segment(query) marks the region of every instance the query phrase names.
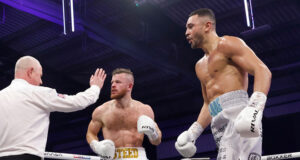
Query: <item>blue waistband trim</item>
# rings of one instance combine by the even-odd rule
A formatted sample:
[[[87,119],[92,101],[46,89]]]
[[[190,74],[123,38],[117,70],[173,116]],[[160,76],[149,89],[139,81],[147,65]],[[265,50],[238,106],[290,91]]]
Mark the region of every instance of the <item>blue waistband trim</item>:
[[[211,116],[213,117],[217,115],[218,113],[222,111],[221,105],[220,105],[219,101],[219,97],[216,98],[216,99],[209,104],[209,111]]]

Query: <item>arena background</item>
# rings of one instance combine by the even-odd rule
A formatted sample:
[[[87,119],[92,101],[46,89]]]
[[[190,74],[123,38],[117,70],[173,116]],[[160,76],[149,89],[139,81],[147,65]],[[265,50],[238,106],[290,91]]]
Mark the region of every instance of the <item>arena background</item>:
[[[155,113],[155,118],[161,128],[163,135],[162,143],[157,147],[150,145],[147,139],[144,143],[150,160],[166,160],[181,159],[175,148],[174,144],[178,135],[189,127],[196,119],[203,103],[200,84],[194,73],[194,66],[197,60],[203,56],[203,52],[199,50],[192,50],[185,38],[185,24],[190,12],[199,8],[211,8],[216,14],[218,36],[229,35],[241,37],[254,51],[261,60],[269,67],[273,74],[272,83],[263,117],[263,155],[300,151],[300,4],[299,0],[252,0],[255,29],[248,28],[246,24],[243,0],[74,0],[75,31],[72,32],[71,16],[69,4],[70,0],[65,0],[65,34],[63,22],[62,0],[0,0],[0,85],[1,89],[7,86],[13,78],[15,61],[23,55],[30,55],[40,60],[44,70],[43,85],[55,88],[61,93],[73,94],[88,87],[89,77],[97,67],[104,68],[109,74],[97,103],[84,110],[72,113],[52,113],[47,146],[47,151],[95,155],[90,149],[85,139],[86,130],[93,111],[97,106],[109,100],[110,90],[111,70],[120,67],[130,68],[135,76],[135,84],[133,92],[133,98],[151,105]],[[208,127],[196,143],[198,149],[195,157],[216,157],[217,151],[210,129]],[[250,75],[250,86],[248,92],[251,95],[253,79]]]

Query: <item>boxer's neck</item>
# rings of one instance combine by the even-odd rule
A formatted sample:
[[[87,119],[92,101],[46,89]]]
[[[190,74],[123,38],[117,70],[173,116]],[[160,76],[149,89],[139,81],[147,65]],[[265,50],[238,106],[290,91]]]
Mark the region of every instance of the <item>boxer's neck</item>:
[[[131,106],[132,99],[131,96],[127,95],[129,96],[124,96],[123,98],[119,99],[115,99],[117,109],[118,108],[127,108]]]

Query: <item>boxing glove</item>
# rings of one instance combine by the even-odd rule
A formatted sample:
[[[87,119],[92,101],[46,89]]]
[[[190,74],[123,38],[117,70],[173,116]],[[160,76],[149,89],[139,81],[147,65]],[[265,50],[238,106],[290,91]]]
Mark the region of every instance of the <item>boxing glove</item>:
[[[139,117],[137,123],[137,129],[139,133],[143,133],[148,136],[148,137],[151,141],[156,140],[157,140],[158,136],[158,132],[157,131],[155,122],[149,117],[144,115],[143,115]]]
[[[197,149],[195,145],[195,143],[196,139],[200,136],[204,129],[203,128],[198,122],[194,122],[191,126],[187,131],[185,131],[179,135],[176,142],[175,143],[175,147],[178,152],[184,157],[191,157],[195,154]]]
[[[110,160],[114,158],[115,152],[115,145],[113,141],[107,139],[105,140],[99,141],[93,140],[91,141],[90,146],[93,151],[98,155],[99,155],[100,158]]]
[[[248,105],[240,112],[235,121],[235,122],[234,126],[236,130],[241,136],[242,137],[257,137],[261,135],[262,133],[261,122],[264,108],[267,98],[265,94],[261,92],[254,92],[250,98]]]

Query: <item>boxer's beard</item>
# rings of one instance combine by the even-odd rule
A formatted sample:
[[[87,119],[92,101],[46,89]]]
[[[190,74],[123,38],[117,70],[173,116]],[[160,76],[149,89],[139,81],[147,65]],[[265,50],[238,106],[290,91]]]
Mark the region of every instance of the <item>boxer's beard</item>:
[[[120,99],[124,97],[126,93],[126,92],[125,88],[124,90],[121,90],[120,92],[113,94],[111,94],[111,97],[110,95],[111,99]]]
[[[196,33],[193,39],[194,40],[192,44],[191,43],[191,48],[194,49],[195,49],[202,45],[203,41],[203,34],[202,36],[199,32],[197,35]]]

